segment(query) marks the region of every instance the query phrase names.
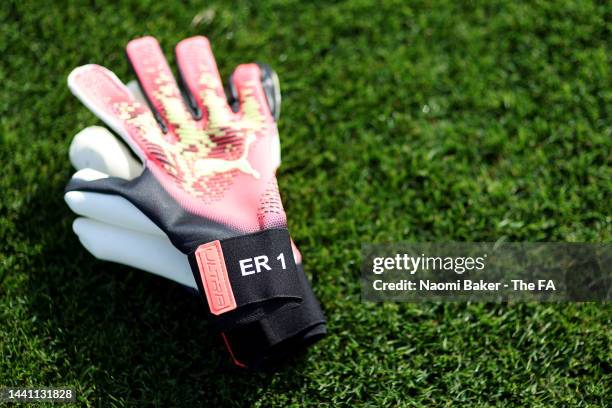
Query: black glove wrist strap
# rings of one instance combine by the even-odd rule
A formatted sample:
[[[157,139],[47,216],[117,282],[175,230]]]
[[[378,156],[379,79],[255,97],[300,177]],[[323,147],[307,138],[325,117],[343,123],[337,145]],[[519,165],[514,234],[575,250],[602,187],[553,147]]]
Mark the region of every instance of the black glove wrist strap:
[[[294,259],[289,234],[286,229],[271,229],[255,233],[201,244],[188,257],[197,285],[207,304],[210,317],[214,324],[223,329],[261,319],[270,311],[283,307],[297,306],[303,299],[303,290]]]
[[[326,333],[325,319],[308,281],[300,265],[296,265],[304,294],[303,302],[297,307],[278,310],[257,321],[251,323],[238,326],[233,329],[222,332],[223,339],[235,363],[240,366],[259,367],[272,365],[290,356],[295,355],[297,351],[321,339]]]
[[[228,349],[236,364],[242,366],[257,366],[293,353],[296,348],[303,347],[325,335],[325,320],[302,268],[295,264],[290,237],[287,229],[271,229],[256,233],[200,244],[188,257],[199,291],[207,306],[208,315],[212,322],[220,331]]]

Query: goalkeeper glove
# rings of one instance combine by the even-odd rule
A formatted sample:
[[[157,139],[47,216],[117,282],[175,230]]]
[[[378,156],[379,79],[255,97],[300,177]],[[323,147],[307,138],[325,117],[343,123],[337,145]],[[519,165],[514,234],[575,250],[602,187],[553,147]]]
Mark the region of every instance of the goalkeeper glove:
[[[204,37],[195,37],[180,42],[175,51],[184,89],[179,89],[156,41],[151,36],[131,41],[126,51],[151,108],[139,103],[127,88],[109,71],[97,65],[88,65],[75,69],[68,78],[69,86],[77,97],[122,137],[143,162],[143,172],[131,180],[114,177],[73,177],[66,191],[109,196],[133,207],[153,222],[188,259],[197,286],[206,303],[209,318],[219,330],[236,363],[242,366],[265,364],[325,335],[324,318],[301,267],[297,250],[290,240],[274,174],[278,163],[278,136],[269,98],[262,84],[266,72],[256,64],[241,65],[234,72],[231,83],[237,112],[228,105],[208,42]]]

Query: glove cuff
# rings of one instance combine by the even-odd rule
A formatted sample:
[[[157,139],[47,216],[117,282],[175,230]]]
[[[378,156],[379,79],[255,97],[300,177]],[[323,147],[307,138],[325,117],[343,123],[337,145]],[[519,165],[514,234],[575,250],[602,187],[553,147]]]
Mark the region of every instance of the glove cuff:
[[[301,267],[295,264],[288,231],[284,229],[271,229],[256,233],[200,244],[188,257],[199,291],[207,305],[208,315],[214,326],[221,331],[223,338],[236,364],[242,366],[262,365],[269,361],[278,359],[323,337],[326,333],[324,317]]]
[[[231,330],[221,332],[225,344],[235,364],[241,367],[260,368],[272,367],[296,354],[324,337],[327,333],[325,319],[318,303],[312,292],[308,286],[308,293],[300,306],[289,309],[281,309],[260,320],[237,327]]]

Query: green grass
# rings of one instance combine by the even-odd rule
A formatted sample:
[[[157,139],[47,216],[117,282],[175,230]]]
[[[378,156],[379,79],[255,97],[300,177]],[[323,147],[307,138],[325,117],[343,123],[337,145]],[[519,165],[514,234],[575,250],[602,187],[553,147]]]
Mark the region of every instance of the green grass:
[[[611,308],[609,304],[362,304],[358,281],[361,243],[391,241],[535,241],[609,242],[612,236],[610,209],[611,198],[612,96],[610,33],[612,7],[604,2],[462,4],[451,0],[435,2],[338,2],[307,5],[297,1],[264,1],[256,6],[226,1],[192,1],[170,5],[163,1],[125,1],[112,5],[46,4],[34,1],[8,1],[0,5],[0,192],[0,385],[66,385],[76,387],[81,405],[114,406],[156,404],[160,406],[228,405],[279,406],[291,405],[446,406],[603,406],[611,393]],[[205,323],[199,302],[168,282],[125,267],[97,261],[84,250],[70,230],[73,216],[62,200],[63,188],[72,172],[66,153],[73,134],[98,121],[69,92],[64,82],[72,67],[94,61],[112,69],[124,80],[131,79],[123,48],[128,39],[145,34],[156,35],[169,56],[176,41],[199,33],[210,37],[224,78],[237,63],[259,60],[270,63],[279,73],[283,89],[283,110],[280,125],[284,163],[278,175],[293,237],[302,250],[307,270],[317,276],[315,287],[329,320],[330,336],[276,374],[236,371]],[[192,18],[206,8],[205,18],[193,25]]]

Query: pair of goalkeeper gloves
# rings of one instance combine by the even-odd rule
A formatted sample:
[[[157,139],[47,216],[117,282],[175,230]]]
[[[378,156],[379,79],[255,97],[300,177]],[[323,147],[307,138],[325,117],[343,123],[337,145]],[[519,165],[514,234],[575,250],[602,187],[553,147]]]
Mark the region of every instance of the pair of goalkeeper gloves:
[[[302,268],[301,255],[290,237],[275,175],[280,162],[280,146],[276,123],[280,107],[280,90],[276,74],[263,64],[238,65],[224,89],[208,39],[200,36],[183,40],[175,48],[179,79],[177,83],[156,39],[149,37],[136,39],[127,44],[127,56],[139,82],[125,85],[110,71],[98,65],[87,65],[76,68],[67,79],[72,92],[122,140],[103,127],[89,127],[77,134],[70,147],[70,160],[77,170],[66,187],[65,200],[72,211],[79,215],[72,226],[83,246],[97,258],[127,265],[164,277],[197,290],[212,326],[217,330],[235,364],[242,367],[268,366],[287,358],[326,335],[325,319]]]

